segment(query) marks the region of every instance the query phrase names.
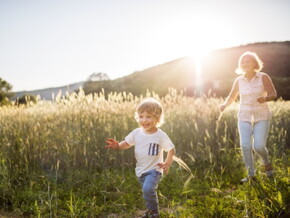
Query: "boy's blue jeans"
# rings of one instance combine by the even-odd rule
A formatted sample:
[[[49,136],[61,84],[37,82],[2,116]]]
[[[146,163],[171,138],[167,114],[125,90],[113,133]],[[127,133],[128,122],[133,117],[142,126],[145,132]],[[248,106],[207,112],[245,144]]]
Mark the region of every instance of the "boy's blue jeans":
[[[253,124],[249,122],[239,121],[238,124],[240,139],[240,144],[242,149],[243,155],[243,159],[246,167],[248,171],[248,176],[255,176],[255,172],[253,158],[253,149],[258,154],[261,159],[263,164],[266,165],[270,164],[268,153],[268,151],[266,147],[266,143],[269,129],[270,125],[270,121],[268,120],[261,120],[263,121],[258,121]]]
[[[157,191],[158,184],[162,176],[162,173],[154,169],[144,173],[139,177],[138,178],[139,182],[141,185],[143,194],[143,198],[145,199],[147,209],[151,210],[157,213],[158,213],[158,199],[156,189]]]

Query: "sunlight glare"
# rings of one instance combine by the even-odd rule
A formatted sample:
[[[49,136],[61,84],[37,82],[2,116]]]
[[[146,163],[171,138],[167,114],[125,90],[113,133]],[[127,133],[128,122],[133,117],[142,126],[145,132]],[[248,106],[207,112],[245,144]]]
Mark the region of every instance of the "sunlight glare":
[[[194,62],[195,69],[194,70],[194,86],[197,92],[199,93],[203,91],[203,81],[204,83],[202,76],[202,65],[204,57],[209,53],[209,50],[204,49],[200,48],[195,50],[196,52],[192,55],[192,59]]]
[[[195,18],[192,22],[193,26],[188,33],[187,44],[188,53],[191,58],[194,65],[194,73],[193,77],[194,79],[193,83],[195,90],[199,93],[203,91],[203,83],[204,85],[202,63],[205,57],[212,51],[222,46],[226,38],[223,34],[220,34],[220,32],[227,32],[225,26],[217,19],[213,20],[211,17],[201,14],[197,14]]]

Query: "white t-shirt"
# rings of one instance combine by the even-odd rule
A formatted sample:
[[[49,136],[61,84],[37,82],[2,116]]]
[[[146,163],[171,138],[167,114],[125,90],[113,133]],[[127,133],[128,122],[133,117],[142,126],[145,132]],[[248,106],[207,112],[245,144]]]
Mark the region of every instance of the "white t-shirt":
[[[159,129],[158,129],[156,133],[150,134],[145,133],[142,128],[138,128],[133,130],[129,135],[125,137],[125,141],[130,145],[135,145],[135,157],[137,162],[136,165],[136,169],[135,169],[137,177],[140,177],[143,173],[153,169],[155,169],[161,172],[163,171],[157,164],[163,162],[163,151],[167,152],[174,148],[174,145],[169,138],[166,133]]]

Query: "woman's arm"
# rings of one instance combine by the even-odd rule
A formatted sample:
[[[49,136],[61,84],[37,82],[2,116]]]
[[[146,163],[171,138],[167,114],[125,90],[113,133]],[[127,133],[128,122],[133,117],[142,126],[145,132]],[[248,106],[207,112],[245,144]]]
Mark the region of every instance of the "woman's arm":
[[[262,78],[263,84],[265,89],[267,93],[267,96],[265,97],[259,97],[257,100],[258,102],[263,103],[269,101],[271,101],[277,98],[277,93],[275,88],[270,77],[266,74],[264,74]]]
[[[238,87],[238,79],[235,80],[229,95],[228,96],[225,101],[221,106],[220,104],[220,110],[222,111],[233,102],[234,102],[237,97],[239,92]]]

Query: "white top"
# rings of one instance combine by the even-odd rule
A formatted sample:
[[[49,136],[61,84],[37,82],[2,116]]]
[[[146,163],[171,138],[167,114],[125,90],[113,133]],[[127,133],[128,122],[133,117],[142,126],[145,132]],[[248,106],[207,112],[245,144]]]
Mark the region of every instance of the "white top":
[[[163,162],[163,151],[167,152],[174,148],[174,146],[170,139],[165,132],[159,129],[155,133],[151,134],[146,134],[142,128],[138,128],[133,130],[129,135],[125,137],[125,141],[130,145],[135,145],[135,157],[137,162],[135,170],[138,178],[145,172],[155,169],[161,172],[163,171],[157,164]]]
[[[258,103],[257,98],[261,97],[265,97],[267,94],[264,87],[262,79],[264,73],[260,72],[257,72],[255,76],[249,81],[244,75],[238,77],[238,83],[240,99],[239,111],[238,112],[238,119],[241,121],[253,122],[257,122],[263,120],[269,120],[271,117],[271,113],[268,106],[267,102],[263,103]]]

